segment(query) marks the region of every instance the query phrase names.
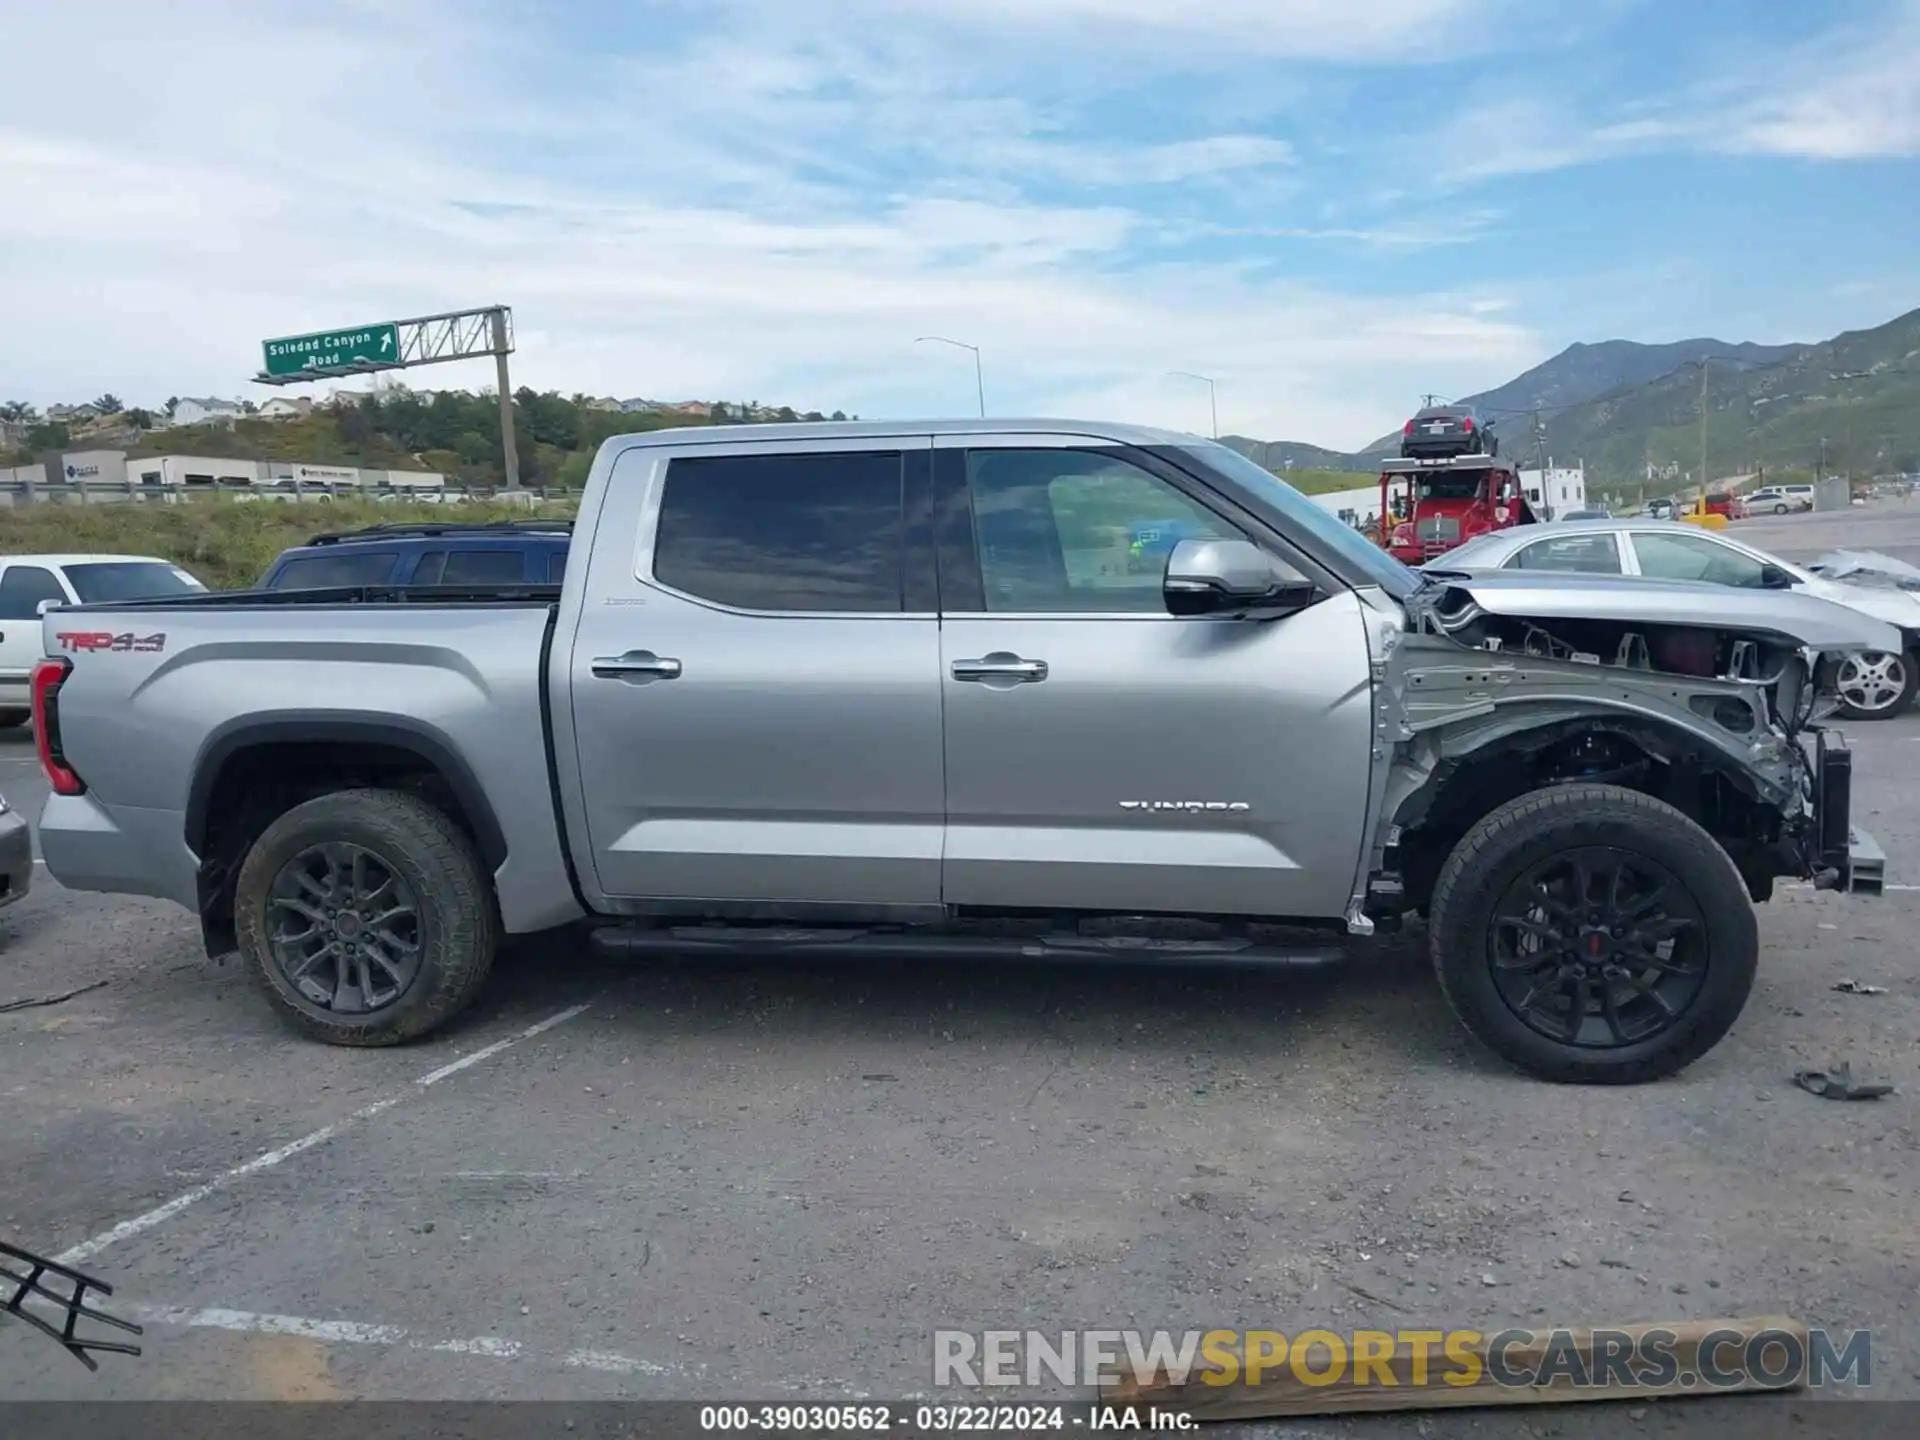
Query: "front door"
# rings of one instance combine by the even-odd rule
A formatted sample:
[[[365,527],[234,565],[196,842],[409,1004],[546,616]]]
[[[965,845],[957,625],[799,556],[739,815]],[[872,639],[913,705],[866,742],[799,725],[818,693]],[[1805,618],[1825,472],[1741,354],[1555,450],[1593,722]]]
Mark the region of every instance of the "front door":
[[[925,519],[928,439],[631,449],[619,459],[589,554],[569,677],[579,782],[594,879],[611,900],[751,902],[882,907],[938,905],[943,801],[938,631],[930,538],[908,536],[909,501]]]
[[[1292,616],[1264,619],[1172,618],[1161,600],[1166,549],[1137,544],[1141,528],[1234,538],[1242,533],[1207,506],[1204,496],[1121,449],[1052,436],[936,439],[942,597],[941,682],[945,692],[947,811],[943,896],[948,905],[1056,910],[1330,916],[1344,912],[1356,873],[1366,812],[1372,718],[1368,650],[1358,598],[1344,590]]]

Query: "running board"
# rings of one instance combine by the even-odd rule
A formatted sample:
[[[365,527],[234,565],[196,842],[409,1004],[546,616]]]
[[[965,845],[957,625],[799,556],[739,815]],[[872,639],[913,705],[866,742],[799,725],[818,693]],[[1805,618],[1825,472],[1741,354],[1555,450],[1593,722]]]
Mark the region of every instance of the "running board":
[[[800,955],[830,959],[880,957],[945,960],[996,958],[1056,962],[1163,965],[1182,963],[1274,969],[1318,969],[1346,958],[1340,946],[1296,947],[1260,944],[1247,939],[1187,940],[1127,936],[1099,937],[1068,934],[998,936],[871,929],[704,925],[647,928],[606,924],[590,932],[591,944],[605,954],[631,957],[703,953]]]

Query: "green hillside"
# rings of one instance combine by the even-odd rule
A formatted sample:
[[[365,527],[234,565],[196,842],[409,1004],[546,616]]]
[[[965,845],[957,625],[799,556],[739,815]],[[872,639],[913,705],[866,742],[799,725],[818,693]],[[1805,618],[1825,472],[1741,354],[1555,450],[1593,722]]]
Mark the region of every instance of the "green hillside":
[[[39,449],[126,448],[130,456],[185,454],[222,458],[259,458],[375,468],[432,470],[473,488],[497,488],[503,485],[498,400],[492,395],[454,391],[420,392],[397,389],[370,394],[356,403],[315,408],[308,417],[288,420],[241,419],[230,426],[219,424],[141,430],[127,420],[75,436],[64,426],[36,426],[33,442],[2,463],[31,463]],[[797,413],[792,408],[715,404],[713,418],[657,413],[629,413],[595,408],[581,396],[569,397],[522,388],[514,393],[515,431],[520,481],[525,486],[576,489],[583,484],[598,445],[610,436],[679,426],[739,423],[750,415],[757,420],[822,420],[820,412]]]
[[[1875,329],[1845,333],[1774,365],[1734,371],[1709,365],[1707,380],[1707,462],[1710,475],[1791,468],[1812,469],[1824,460],[1827,469],[1862,475],[1920,470],[1920,313],[1919,309]],[[1701,376],[1697,366],[1688,366],[1655,379],[1545,416],[1547,449],[1560,464],[1581,460],[1602,481],[1627,481],[1643,475],[1648,464],[1699,469]]]

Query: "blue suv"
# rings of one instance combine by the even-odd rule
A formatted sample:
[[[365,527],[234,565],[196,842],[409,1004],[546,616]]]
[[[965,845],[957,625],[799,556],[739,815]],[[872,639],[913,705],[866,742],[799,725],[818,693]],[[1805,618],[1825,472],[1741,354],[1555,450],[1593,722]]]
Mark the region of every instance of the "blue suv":
[[[560,585],[573,530],[571,521],[529,521],[525,522],[385,524],[345,533],[321,535],[279,555],[256,587],[273,590],[305,590],[368,586],[474,586]]]

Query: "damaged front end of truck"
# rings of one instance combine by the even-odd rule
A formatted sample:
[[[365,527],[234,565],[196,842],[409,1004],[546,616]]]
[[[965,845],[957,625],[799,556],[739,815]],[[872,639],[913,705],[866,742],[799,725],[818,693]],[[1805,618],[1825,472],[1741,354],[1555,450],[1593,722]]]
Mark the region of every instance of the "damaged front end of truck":
[[[1884,861],[1875,841],[1851,822],[1851,755],[1842,736],[1821,723],[1836,707],[1835,680],[1847,654],[1897,649],[1894,628],[1844,607],[1795,593],[1587,576],[1440,572],[1398,605],[1383,599],[1369,610],[1375,691],[1373,763],[1374,824],[1347,923],[1355,934],[1394,924],[1407,910],[1424,914],[1446,855],[1476,822],[1510,799],[1555,785],[1583,782],[1616,785],[1661,798],[1694,820],[1726,850],[1755,901],[1767,900],[1778,878],[1809,880],[1820,888],[1879,893]]]

